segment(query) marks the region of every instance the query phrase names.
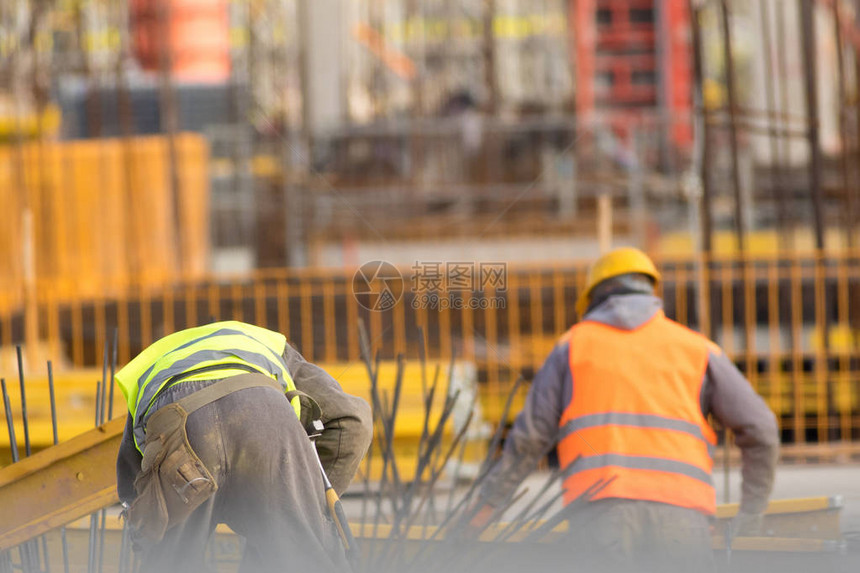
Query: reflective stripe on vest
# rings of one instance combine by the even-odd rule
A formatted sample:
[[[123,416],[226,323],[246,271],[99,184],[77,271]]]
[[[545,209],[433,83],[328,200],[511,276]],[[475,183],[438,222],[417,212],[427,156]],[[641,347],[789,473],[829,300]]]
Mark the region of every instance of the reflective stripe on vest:
[[[655,501],[695,509],[711,515],[715,510],[715,493],[711,481],[712,451],[717,438],[701,411],[700,394],[710,353],[716,346],[705,338],[666,318],[661,311],[645,324],[633,331],[621,330],[600,323],[585,321],[573,327],[564,337],[570,342],[570,366],[573,384],[571,401],[561,417],[558,452],[564,472],[565,501],[570,503],[600,479],[616,478],[593,499],[620,498]]]
[[[282,356],[286,345],[286,338],[279,333],[237,321],[227,321],[184,330],[167,336],[155,342],[117,373],[116,378],[126,399],[129,411],[134,417],[134,437],[136,446],[141,450],[145,439],[143,422],[157,396],[169,381],[181,376],[179,383],[196,380],[216,379],[249,372],[258,372],[279,381],[285,392],[296,389]],[[301,415],[298,397],[290,401],[297,416]]]

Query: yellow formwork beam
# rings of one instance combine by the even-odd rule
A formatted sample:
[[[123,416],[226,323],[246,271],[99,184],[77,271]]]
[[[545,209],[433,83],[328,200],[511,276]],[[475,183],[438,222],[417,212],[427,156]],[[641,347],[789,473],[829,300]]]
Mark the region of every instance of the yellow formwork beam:
[[[117,503],[115,464],[125,422],[124,417],[115,419],[68,441],[38,453],[15,464],[0,469],[0,505],[3,515],[0,525],[0,550],[10,548],[104,507]]]

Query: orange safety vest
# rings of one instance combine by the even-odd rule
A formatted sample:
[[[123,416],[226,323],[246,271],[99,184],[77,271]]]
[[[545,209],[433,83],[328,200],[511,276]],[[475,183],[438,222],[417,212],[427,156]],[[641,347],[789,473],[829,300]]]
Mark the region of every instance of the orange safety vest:
[[[720,350],[706,338],[672,321],[659,311],[651,320],[631,332],[600,323],[587,321],[575,325],[564,337],[570,344],[569,360],[573,383],[572,399],[560,419],[559,458],[564,474],[565,503],[570,503],[600,479],[616,478],[591,499],[616,498],[654,501],[694,509],[710,515],[715,512],[715,492],[711,479],[713,462],[711,450],[716,443],[716,435],[701,411],[700,395],[710,351]]]

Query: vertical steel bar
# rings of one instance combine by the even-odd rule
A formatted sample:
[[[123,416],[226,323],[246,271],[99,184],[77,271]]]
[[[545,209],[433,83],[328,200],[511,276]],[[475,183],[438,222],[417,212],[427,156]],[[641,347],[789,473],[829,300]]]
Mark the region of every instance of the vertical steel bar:
[[[817,249],[822,250],[825,244],[824,233],[823,192],[821,182],[821,174],[822,162],[820,144],[817,85],[816,35],[815,24],[815,7],[814,0],[800,0],[800,25],[803,66],[805,73],[806,130],[810,156],[809,167],[809,187],[811,192],[814,220],[815,244]]]
[[[290,340],[293,341],[290,330],[289,301],[289,290],[285,279],[279,279],[276,284],[275,293],[276,291],[276,305],[278,330]]]
[[[232,320],[238,321],[240,322],[244,320],[243,303],[243,286],[237,281],[232,284],[230,288],[230,298],[232,310]]]
[[[50,560],[48,547],[47,542],[47,536],[42,534],[41,539],[41,544],[43,559],[44,567],[42,570],[43,573],[50,573],[51,568],[50,565]]]
[[[312,295],[313,291],[310,277],[305,276],[300,278],[300,301],[301,335],[302,352],[308,361],[312,361],[316,359],[316,355],[314,341],[313,316],[313,304]]]
[[[701,249],[702,259],[699,265],[698,279],[699,283],[698,304],[700,327],[702,334],[711,337],[711,311],[712,307],[710,297],[711,254],[713,247],[713,225],[712,192],[710,177],[710,130],[708,118],[709,113],[704,100],[704,61],[700,15],[699,9],[692,0],[688,0],[688,8],[691,20],[694,82],[694,100],[697,107],[697,138],[700,148],[698,174],[701,186],[701,198],[699,202],[699,219],[701,227]]]
[[[528,293],[529,293],[530,327],[531,346],[530,350],[532,362],[543,360],[542,354],[543,354],[542,342],[543,336],[543,304],[541,282],[542,276],[539,270],[535,269],[530,273]],[[534,365],[536,368],[539,363]]]
[[[130,300],[127,295],[117,302],[117,330],[122,333],[122,343],[119,355],[119,359],[122,363],[126,363],[130,360],[131,348],[130,339],[129,308]]]
[[[50,405],[51,411],[52,429],[53,445],[59,444],[58,435],[57,409],[56,405],[54,379],[53,372],[53,365],[51,361],[47,361]],[[64,573],[69,573],[69,557],[66,530],[65,526],[60,528],[62,557],[63,559]]]
[[[185,328],[191,328],[199,325],[198,318],[198,307],[197,309],[198,293],[197,288],[189,284],[185,286]]]
[[[106,299],[100,298],[93,302],[93,309],[94,319],[92,324],[95,333],[94,348],[106,348],[108,340],[105,311]],[[104,362],[106,362],[106,356],[103,355]]]
[[[209,322],[220,320],[221,311],[220,300],[220,289],[217,283],[213,281],[209,285],[207,289],[207,307],[208,317],[205,319]]]
[[[253,282],[254,316],[254,323],[258,326],[269,328],[266,315],[267,290],[266,286],[267,286],[262,277],[256,276]]]
[[[683,262],[678,262],[675,268],[675,282],[676,320],[682,324],[689,326],[687,291],[687,284],[688,282],[686,269]]]
[[[335,290],[333,278],[325,277],[322,290],[323,298],[324,330],[324,338],[325,342],[324,355],[326,361],[333,362],[337,360],[337,334],[335,310],[334,306]]]
[[[140,307],[140,338],[142,347],[147,347],[153,342],[152,321],[152,307],[150,293],[147,286],[140,289],[139,303]]]
[[[777,91],[779,100],[776,106],[777,112],[787,117],[790,112],[788,86],[789,81],[788,62],[789,48],[786,37],[786,17],[785,8],[788,3],[783,1],[776,1],[775,6],[777,72],[780,79]],[[780,240],[786,250],[793,251],[794,243],[794,236],[788,203],[786,197],[778,201],[777,210],[778,223],[780,230]],[[791,141],[786,135],[779,145],[779,165],[787,167],[791,161]],[[785,174],[781,168],[779,174],[780,188],[786,184]],[[779,123],[787,125],[788,119],[783,119]]]
[[[360,354],[358,336],[358,305],[356,300],[351,294],[351,288],[345,286],[342,294],[345,298],[345,302],[347,317],[347,322],[346,326],[347,332],[347,345],[346,360],[351,361],[356,361],[360,359]],[[422,322],[420,316],[420,310],[416,312],[416,322],[420,325],[426,325],[426,321]],[[344,357],[340,355],[339,359],[343,359]]]
[[[829,432],[834,412],[832,407],[828,376],[830,326],[826,314],[825,260],[820,250],[814,257],[813,292],[814,304],[813,311],[815,330],[820,334],[820,339],[814,350],[814,372],[816,392],[816,402],[817,442],[821,443],[832,440]]]
[[[775,69],[771,56],[772,44],[770,0],[760,0],[760,10],[762,25],[762,54],[765,73],[764,81],[767,115],[770,166],[769,171],[771,190],[771,198],[774,209],[777,213],[778,227],[784,227],[784,207],[780,205],[779,188],[780,174],[778,142],[778,125],[775,89],[773,85],[774,81],[774,74],[769,72]],[[777,241],[777,247],[778,251],[786,246]]]
[[[510,350],[511,354],[508,362],[511,369],[515,372],[521,371],[523,366],[522,361],[521,329],[520,320],[520,284],[519,277],[516,273],[512,273],[509,277],[508,316],[508,331]]]
[[[53,366],[51,361],[48,361],[47,366],[48,374],[49,394],[51,414],[53,443],[54,445],[58,444],[58,433],[57,412],[55,394],[55,390],[53,372]]]
[[[721,276],[721,301],[722,319],[721,323],[722,331],[722,336],[721,345],[733,360],[737,360],[737,349],[735,344],[734,327],[734,289],[735,285],[734,266],[734,261],[730,259],[722,261]]]
[[[723,41],[723,55],[725,63],[725,78],[729,120],[729,132],[732,184],[734,193],[737,251],[742,252],[746,249],[745,238],[744,204],[742,194],[739,161],[739,145],[737,115],[737,99],[735,87],[735,71],[732,42],[730,13],[727,0],[720,0]]]
[[[107,394],[107,383],[109,354],[109,343],[105,336],[105,339],[103,345],[103,366],[101,383],[102,381],[102,393],[101,398],[97,403],[99,425],[105,423]]]
[[[178,103],[173,81],[174,54],[172,48],[172,42],[163,41],[158,44],[159,71],[158,75],[159,97],[159,107],[162,132],[167,135],[167,150],[171,204],[171,225],[174,238],[173,248],[175,269],[181,273],[184,267],[183,262],[186,249],[182,229],[182,184],[179,169],[180,162],[177,135],[180,126]],[[171,38],[172,3],[162,0],[156,4],[157,15],[155,23],[162,38]]]
[[[173,285],[169,285],[163,290],[162,301],[162,307],[163,311],[161,337],[176,331],[175,316],[175,302],[174,297],[175,293]]]
[[[61,530],[61,540],[62,550],[64,569],[64,573],[69,573],[70,569],[69,555],[69,551],[67,535],[65,526]]]
[[[485,406],[491,406],[493,414],[500,405],[502,392],[500,378],[501,359],[499,355],[498,344],[499,329],[498,322],[498,305],[494,302],[501,296],[494,285],[488,285],[486,293],[491,303],[485,314],[485,329],[487,352],[488,392],[490,400]]]
[[[744,302],[744,350],[746,374],[754,389],[759,390],[758,382],[757,353],[755,332],[757,327],[756,314],[757,307],[756,294],[756,282],[754,262],[750,260],[746,253],[742,253],[740,260],[742,267],[742,279]]]
[[[16,354],[19,378],[20,390],[21,409],[24,435],[25,449],[25,457],[31,456],[31,446],[29,430],[29,422],[27,405],[26,400],[26,393],[24,371],[21,345],[16,345]]]
[[[841,2],[837,0],[833,4],[833,10],[835,33],[835,39],[837,55],[837,79],[839,110],[839,130],[841,147],[840,152],[840,164],[842,180],[842,192],[844,193],[845,207],[843,214],[843,224],[845,228],[845,235],[846,245],[850,248],[854,246],[854,225],[855,221],[852,217],[854,212],[854,194],[850,186],[850,170],[848,157],[849,141],[846,110],[848,106],[847,102],[843,38],[841,11]]]
[[[2,392],[3,398],[10,446],[10,450],[13,464],[19,462],[19,453],[15,430],[12,410],[9,396],[6,385],[5,378],[0,378],[0,387],[2,387]]]
[[[850,259],[845,257],[840,259],[837,269],[837,320],[840,330],[845,329],[846,333],[844,347],[842,342],[835,350],[838,354],[838,394],[840,399],[837,403],[840,417],[841,441],[846,442],[851,441],[851,410],[852,406],[850,401],[851,389],[850,385],[851,343],[853,335],[849,318],[849,294],[848,267]]]
[[[783,380],[781,331],[780,310],[779,300],[780,296],[779,281],[779,259],[773,261],[769,261],[767,266],[768,308],[769,356],[768,367],[770,390],[770,405],[777,415],[777,421],[780,422],[783,412]]]
[[[114,394],[115,392],[115,375],[117,367],[118,351],[117,347],[118,345],[118,332],[117,328],[114,328],[113,335],[113,341],[112,356],[110,366],[110,385],[109,396],[108,415],[108,419],[113,419]]]
[[[804,383],[802,353],[802,342],[801,338],[803,317],[802,296],[802,272],[801,263],[796,257],[790,261],[789,275],[790,285],[790,306],[792,369],[793,401],[793,414],[794,444],[801,444],[806,442],[805,425]]]
[[[860,97],[855,97],[855,106],[854,113],[856,123],[854,127],[855,137],[856,154],[852,158],[855,165],[855,177],[860,178],[860,161],[857,160],[860,155]],[[860,92],[860,48],[854,47],[854,94]],[[858,201],[855,201],[854,207],[854,211],[850,214],[853,221],[860,219],[860,191],[856,187],[858,186],[852,186],[850,191],[857,196]],[[854,228],[855,239],[852,244],[856,244],[857,229]]]

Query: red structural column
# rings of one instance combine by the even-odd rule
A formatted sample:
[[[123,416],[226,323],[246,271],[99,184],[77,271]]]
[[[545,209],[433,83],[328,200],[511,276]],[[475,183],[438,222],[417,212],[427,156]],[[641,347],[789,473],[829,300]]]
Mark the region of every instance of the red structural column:
[[[571,0],[571,13],[573,17],[575,56],[574,60],[576,84],[575,88],[577,113],[582,117],[588,117],[594,109],[595,100],[594,87],[596,40],[596,0]]]

